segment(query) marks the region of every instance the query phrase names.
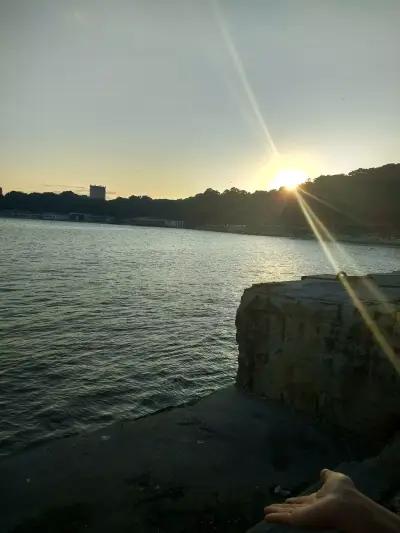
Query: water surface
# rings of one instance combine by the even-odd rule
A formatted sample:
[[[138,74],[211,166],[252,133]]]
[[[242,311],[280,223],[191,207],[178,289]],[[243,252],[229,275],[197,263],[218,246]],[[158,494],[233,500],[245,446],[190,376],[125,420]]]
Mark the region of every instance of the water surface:
[[[0,453],[7,453],[44,440],[104,426],[116,420],[129,419],[202,396],[232,381],[236,370],[236,353],[234,317],[243,289],[257,282],[296,279],[301,275],[333,271],[318,244],[312,241],[171,229],[0,219]],[[355,272],[355,261],[362,272],[394,271],[400,263],[400,248],[345,245],[338,264],[348,272]]]

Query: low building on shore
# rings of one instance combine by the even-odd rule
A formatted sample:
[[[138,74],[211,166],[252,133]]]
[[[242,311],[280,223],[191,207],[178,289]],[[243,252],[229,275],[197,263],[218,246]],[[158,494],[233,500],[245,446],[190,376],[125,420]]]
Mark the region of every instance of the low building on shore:
[[[126,220],[126,223],[131,225],[146,226],[160,227],[175,228],[184,228],[184,221],[182,220],[165,219],[149,217],[135,217]]]
[[[59,221],[68,221],[69,219],[69,214],[59,213],[54,213],[48,212],[50,213],[42,213],[40,218],[44,220]]]
[[[71,221],[78,222],[101,223],[114,223],[115,218],[110,216],[104,215],[100,215],[84,213],[76,212],[72,212],[68,214],[68,219]]]
[[[174,228],[184,228],[184,221],[182,220],[176,220],[164,219],[165,227]]]
[[[11,218],[33,219],[40,219],[42,214],[38,213],[34,213],[29,211],[10,209],[0,210],[0,217]]]

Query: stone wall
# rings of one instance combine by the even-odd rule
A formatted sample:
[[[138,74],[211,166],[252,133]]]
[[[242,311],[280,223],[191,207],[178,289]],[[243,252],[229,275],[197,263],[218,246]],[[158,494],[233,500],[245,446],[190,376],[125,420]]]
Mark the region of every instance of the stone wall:
[[[400,403],[400,379],[395,367],[379,346],[342,284],[333,276],[315,276],[292,282],[259,284],[245,290],[237,313],[236,323],[239,351],[238,386],[255,394],[278,400],[356,433],[364,435],[383,443],[399,427]],[[400,356],[400,273],[346,278],[351,287],[391,346],[397,360]]]

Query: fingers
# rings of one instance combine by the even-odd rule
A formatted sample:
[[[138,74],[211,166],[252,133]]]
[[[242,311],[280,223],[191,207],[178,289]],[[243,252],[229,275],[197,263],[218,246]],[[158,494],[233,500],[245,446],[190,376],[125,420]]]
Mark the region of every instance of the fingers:
[[[297,508],[306,506],[311,504],[315,502],[316,497],[315,493],[303,496],[288,498],[285,502],[279,503],[274,503],[267,506],[264,509],[265,514],[274,513],[284,511],[290,512]]]
[[[265,516],[265,521],[272,523],[291,524],[292,524],[292,518],[290,513],[284,512],[279,512],[275,513],[269,514]]]
[[[291,505],[289,504],[272,504],[264,508],[264,512],[267,514],[274,513],[282,511],[287,511],[290,509]]]
[[[304,506],[304,504],[282,503],[275,503],[277,504],[272,504],[264,508],[264,512],[265,514],[269,514],[279,512],[291,512],[296,509]]]
[[[311,504],[307,503],[292,503],[272,504],[264,509],[265,515],[265,521],[270,522],[283,523],[292,525],[303,526],[316,526],[320,525],[321,519],[321,511],[320,506],[316,503],[312,502]]]

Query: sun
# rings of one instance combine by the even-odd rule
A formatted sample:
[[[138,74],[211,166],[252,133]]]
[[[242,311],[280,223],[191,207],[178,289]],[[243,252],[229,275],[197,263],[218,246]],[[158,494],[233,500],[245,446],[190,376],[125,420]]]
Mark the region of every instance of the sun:
[[[306,172],[300,169],[290,168],[283,168],[278,171],[271,182],[269,186],[273,189],[279,189],[283,187],[288,190],[293,191],[302,183],[308,180]]]

